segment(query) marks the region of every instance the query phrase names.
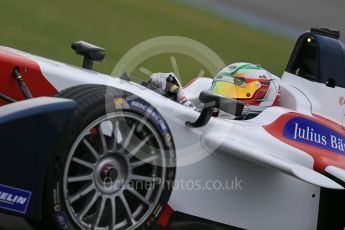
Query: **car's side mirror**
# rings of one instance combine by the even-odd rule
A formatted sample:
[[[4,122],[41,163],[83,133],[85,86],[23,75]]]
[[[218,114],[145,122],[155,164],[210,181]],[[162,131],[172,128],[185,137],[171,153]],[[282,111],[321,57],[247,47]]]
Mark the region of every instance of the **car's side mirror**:
[[[92,70],[93,64],[94,61],[101,62],[105,57],[105,49],[101,48],[89,43],[82,41],[78,41],[80,42],[76,42],[72,43],[71,48],[78,54],[84,56],[83,64],[83,68]]]
[[[226,98],[217,94],[207,91],[202,91],[199,96],[199,100],[203,103],[204,103],[204,106],[201,113],[199,117],[195,122],[188,121],[187,120],[186,125],[194,128],[201,127],[207,124],[212,116],[216,109],[218,109],[235,116],[239,116],[242,114],[245,104],[239,101],[230,98]]]

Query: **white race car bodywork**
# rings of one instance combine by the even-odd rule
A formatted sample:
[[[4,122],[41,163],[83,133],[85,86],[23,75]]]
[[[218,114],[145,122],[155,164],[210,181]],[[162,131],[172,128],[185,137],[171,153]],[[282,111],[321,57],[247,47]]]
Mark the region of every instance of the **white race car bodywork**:
[[[231,120],[219,118],[213,118],[206,126],[197,129],[185,126],[185,121],[193,121],[198,118],[199,113],[166,98],[138,84],[46,59],[7,48],[0,48],[35,61],[39,65],[43,75],[58,91],[74,86],[84,84],[100,84],[124,90],[139,96],[155,107],[165,119],[173,135],[177,156],[177,171],[175,188],[168,204],[176,211],[221,223],[246,229],[267,230],[279,229],[284,230],[296,229],[303,230],[316,229],[318,222],[320,187],[335,189],[344,189],[341,185],[315,169],[315,158],[308,153],[279,139],[269,132],[267,127],[281,117],[292,113],[303,116],[310,117],[317,115],[328,119],[335,123],[344,125],[344,108],[338,103],[338,99],[345,95],[344,88],[330,88],[320,83],[312,82],[286,72],[283,76],[281,82],[281,107],[272,107],[267,109],[255,118],[250,120]],[[188,97],[195,100],[211,79],[201,78],[195,81],[185,90]],[[328,165],[324,171],[345,182],[345,171],[336,166]]]

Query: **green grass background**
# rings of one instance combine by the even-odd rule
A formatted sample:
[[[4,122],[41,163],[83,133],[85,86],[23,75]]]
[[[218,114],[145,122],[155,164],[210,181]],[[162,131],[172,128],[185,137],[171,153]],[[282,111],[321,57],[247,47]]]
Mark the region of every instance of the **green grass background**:
[[[219,17],[208,12],[178,3],[176,1],[154,0],[103,0],[95,1],[67,0],[52,1],[48,0],[0,0],[0,44],[75,65],[81,65],[82,58],[74,54],[70,47],[72,41],[84,40],[106,48],[107,56],[104,62],[95,66],[95,70],[110,74],[115,65],[125,53],[139,43],[151,38],[168,35],[189,37],[206,45],[219,55],[227,63],[244,61],[261,64],[279,77],[284,69],[293,48],[293,41],[279,36],[265,33]],[[189,58],[177,55],[177,60],[184,83],[197,74],[200,66]],[[173,71],[167,54],[144,61],[145,67],[153,71]]]

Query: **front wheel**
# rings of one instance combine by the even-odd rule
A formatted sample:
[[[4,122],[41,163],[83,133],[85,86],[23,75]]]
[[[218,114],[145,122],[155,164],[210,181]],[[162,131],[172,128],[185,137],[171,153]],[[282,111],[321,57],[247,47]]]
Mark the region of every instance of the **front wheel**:
[[[175,152],[171,134],[163,118],[154,108],[145,101],[135,96],[120,90],[103,86],[86,85],[68,89],[58,94],[58,97],[73,99],[78,105],[73,117],[66,127],[60,143],[58,152],[49,169],[46,186],[46,196],[44,221],[38,225],[44,229],[58,229],[71,230],[80,229],[115,230],[149,229],[157,218],[169,199],[175,174]]]

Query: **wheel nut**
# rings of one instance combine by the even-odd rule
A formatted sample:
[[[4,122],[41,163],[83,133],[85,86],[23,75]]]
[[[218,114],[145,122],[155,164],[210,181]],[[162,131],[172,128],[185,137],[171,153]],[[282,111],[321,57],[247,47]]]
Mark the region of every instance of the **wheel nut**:
[[[117,178],[118,174],[117,170],[113,167],[115,166],[109,165],[105,165],[107,166],[104,166],[101,172],[101,179],[104,181],[111,179],[111,181],[115,181]]]

